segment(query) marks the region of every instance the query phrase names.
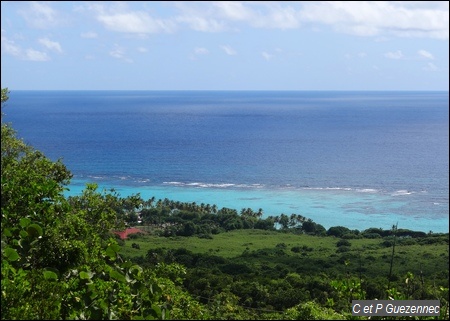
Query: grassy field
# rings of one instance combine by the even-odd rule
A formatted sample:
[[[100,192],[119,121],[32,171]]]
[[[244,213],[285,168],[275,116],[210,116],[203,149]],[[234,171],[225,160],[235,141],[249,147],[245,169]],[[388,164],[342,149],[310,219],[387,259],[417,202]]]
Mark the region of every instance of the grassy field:
[[[347,240],[352,244],[343,251],[337,247],[338,238],[313,236],[302,234],[283,233],[274,231],[265,231],[264,230],[237,230],[214,235],[212,239],[206,239],[195,237],[161,237],[153,235],[145,235],[126,240],[121,252],[126,257],[145,256],[149,250],[158,248],[173,249],[184,248],[194,253],[214,255],[229,259],[236,263],[285,267],[292,271],[314,273],[324,272],[332,274],[346,272],[350,272],[356,275],[361,272],[367,277],[384,277],[388,275],[392,254],[392,246],[383,245],[384,239],[357,239]],[[401,278],[408,272],[428,278],[432,278],[448,274],[449,258],[449,249],[448,244],[440,243],[422,245],[418,244],[403,245],[399,241],[395,249],[393,264],[393,274]],[[140,249],[132,248],[133,243],[138,244]],[[295,252],[291,249],[295,247],[299,249]]]
[[[246,249],[252,251],[270,248],[274,248],[278,244],[284,243],[288,248],[305,245],[309,247],[313,247],[319,251],[330,250],[335,247],[336,239],[330,238],[301,235],[287,234],[270,231],[254,230],[237,230],[218,234],[213,236],[213,239],[203,239],[196,237],[183,237],[179,236],[173,237],[163,237],[148,235],[135,239],[127,240],[123,249],[123,254],[131,257],[144,254],[150,249],[164,247],[170,249],[185,248],[195,253],[211,253],[222,257],[229,258],[240,256]],[[140,251],[131,247],[132,242],[140,245]]]

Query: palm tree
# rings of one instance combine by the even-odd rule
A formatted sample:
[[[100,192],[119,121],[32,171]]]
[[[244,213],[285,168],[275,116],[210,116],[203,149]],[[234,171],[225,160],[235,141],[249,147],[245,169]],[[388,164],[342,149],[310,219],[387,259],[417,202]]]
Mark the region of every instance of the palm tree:
[[[262,216],[263,214],[263,209],[261,208],[259,208],[257,214],[256,212],[256,216],[259,220]]]
[[[289,225],[289,218],[286,214],[282,213],[279,218],[278,224],[279,223],[282,227],[282,229],[287,229]]]
[[[145,202],[145,206],[150,208],[152,207],[155,200],[155,197],[154,196],[152,197]]]

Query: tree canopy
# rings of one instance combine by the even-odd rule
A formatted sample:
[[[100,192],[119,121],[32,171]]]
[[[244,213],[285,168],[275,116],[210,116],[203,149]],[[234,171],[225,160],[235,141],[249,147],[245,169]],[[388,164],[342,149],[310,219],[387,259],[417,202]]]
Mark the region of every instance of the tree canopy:
[[[51,161],[44,154],[23,142],[10,124],[4,123],[2,118],[1,133],[1,208],[2,218],[1,231],[2,275],[1,290],[2,319],[96,319],[167,318],[174,297],[183,297],[186,302],[193,301],[188,295],[178,289],[170,279],[159,276],[156,269],[148,270],[121,258],[119,254],[120,247],[110,231],[115,228],[121,229],[125,224],[118,213],[133,201],[133,196],[125,200],[115,193],[100,192],[95,184],[88,185],[81,196],[66,198],[63,193],[73,176],[61,161]],[[1,95],[2,110],[8,98],[8,90],[4,88]],[[183,310],[176,310],[175,318],[183,316]],[[180,266],[177,271],[181,276],[184,269]],[[173,298],[165,294],[171,293]]]

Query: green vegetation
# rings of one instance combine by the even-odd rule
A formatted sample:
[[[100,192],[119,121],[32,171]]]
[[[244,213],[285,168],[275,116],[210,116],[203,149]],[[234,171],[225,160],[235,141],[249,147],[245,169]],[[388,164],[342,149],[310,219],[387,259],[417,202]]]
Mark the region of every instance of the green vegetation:
[[[284,319],[355,319],[350,312],[351,299],[438,299],[441,303],[441,319],[448,319],[448,234],[433,234],[394,228],[387,230],[374,228],[359,232],[339,225],[328,229],[298,214],[262,218],[263,210],[218,208],[214,205],[150,199],[145,201],[138,195],[123,198],[113,190],[99,192],[96,184],[88,184],[80,196],[65,198],[63,192],[73,176],[61,161],[53,161],[18,138],[10,124],[2,123],[1,152],[1,187],[2,319]],[[124,242],[111,231],[123,230],[127,226],[137,226],[143,233],[130,235]],[[2,89],[2,110],[8,98],[8,89]]]
[[[431,299],[438,292],[448,287],[448,235],[430,236],[424,237],[438,240],[431,245],[421,240],[415,240],[413,245],[399,240],[392,266],[391,285],[388,281],[390,274],[392,247],[386,247],[385,243],[389,238],[363,238],[350,240],[328,237],[260,230],[245,230],[241,229],[214,235],[211,239],[178,236],[166,237],[148,234],[139,234],[124,242],[122,255],[144,266],[150,267],[159,263],[178,263],[187,267],[187,277],[184,283],[185,288],[204,303],[212,300],[217,293],[228,292],[238,297],[240,305],[247,308],[282,311],[293,307],[300,302],[315,301],[325,307],[331,305],[338,312],[343,313],[349,309],[349,301],[343,299],[333,285],[336,280],[344,281],[348,278],[354,281],[364,293],[364,299],[388,299],[390,291],[394,288],[403,296],[413,299]],[[261,296],[257,301],[254,287],[262,286],[267,295]],[[133,248],[131,244],[137,244],[140,250]],[[408,288],[404,282],[409,279]]]
[[[109,230],[124,227],[123,213],[133,205],[134,198],[123,199],[112,192],[98,192],[95,184],[89,185],[81,196],[65,199],[63,192],[72,175],[60,161],[53,162],[18,138],[12,127],[2,122],[1,133],[1,210],[2,214],[1,235],[2,269],[1,293],[2,319],[133,319],[198,317],[196,310],[186,311],[178,307],[180,301],[195,307],[198,303],[176,286],[174,282],[155,269],[145,269],[119,257],[120,248]],[[175,275],[184,273],[183,267],[175,265],[166,267]],[[2,108],[9,95],[5,88],[2,92]]]

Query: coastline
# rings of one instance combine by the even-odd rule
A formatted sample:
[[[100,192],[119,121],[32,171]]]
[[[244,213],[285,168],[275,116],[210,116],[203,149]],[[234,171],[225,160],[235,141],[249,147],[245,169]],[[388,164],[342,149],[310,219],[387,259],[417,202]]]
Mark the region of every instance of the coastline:
[[[397,193],[385,194],[369,189],[354,190],[342,188],[307,189],[287,188],[270,189],[265,187],[247,188],[231,187],[226,184],[222,187],[207,187],[199,183],[180,185],[167,184],[157,185],[128,186],[123,184],[114,184],[106,182],[96,182],[99,187],[98,191],[113,189],[123,197],[138,194],[145,200],[153,197],[157,199],[167,199],[184,202],[215,205],[219,208],[226,207],[239,211],[244,208],[250,208],[254,210],[263,209],[263,218],[283,214],[300,214],[323,226],[327,229],[333,226],[344,226],[350,229],[364,230],[372,227],[377,228],[388,229],[397,224],[401,228],[424,232],[449,233],[449,218],[444,215],[424,217],[422,213],[411,213],[407,206],[417,195],[402,190]],[[65,194],[67,196],[74,196],[80,194],[88,181],[80,180],[74,180]]]

